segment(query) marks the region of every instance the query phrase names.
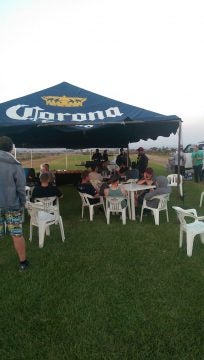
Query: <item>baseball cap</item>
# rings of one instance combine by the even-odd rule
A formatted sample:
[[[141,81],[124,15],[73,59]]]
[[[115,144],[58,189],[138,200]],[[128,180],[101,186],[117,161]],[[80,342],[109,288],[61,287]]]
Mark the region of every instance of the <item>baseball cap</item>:
[[[142,147],[140,147],[136,150],[139,151],[144,151],[144,148]]]

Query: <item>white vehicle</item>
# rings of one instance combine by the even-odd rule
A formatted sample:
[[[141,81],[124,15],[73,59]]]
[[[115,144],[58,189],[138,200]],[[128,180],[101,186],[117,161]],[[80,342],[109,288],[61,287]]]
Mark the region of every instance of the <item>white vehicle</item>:
[[[193,167],[192,163],[192,159],[191,155],[193,151],[194,144],[189,144],[184,148],[183,152],[185,153],[186,159],[185,168],[186,170],[194,168]],[[204,152],[204,141],[200,141],[202,142],[198,142],[199,149],[203,150],[203,154]],[[204,168],[204,159],[203,161],[203,170]]]

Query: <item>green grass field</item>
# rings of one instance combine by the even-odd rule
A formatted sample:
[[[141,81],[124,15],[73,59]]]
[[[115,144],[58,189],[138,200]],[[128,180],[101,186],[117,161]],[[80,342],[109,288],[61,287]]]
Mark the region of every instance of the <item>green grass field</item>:
[[[203,185],[190,182],[184,183],[184,202],[179,196],[175,188],[172,194],[169,205],[170,222],[166,223],[165,214],[160,214],[160,226],[155,226],[152,216],[145,216],[142,223],[127,220],[127,225],[123,226],[118,216],[111,216],[111,224],[107,226],[104,214],[100,212],[96,213],[93,222],[89,222],[87,208],[83,221],[81,217],[81,201],[75,188],[70,185],[61,187],[65,197],[60,202],[66,237],[65,243],[61,243],[58,227],[52,227],[50,238],[46,237],[44,248],[39,250],[36,231],[32,244],[28,240],[28,216],[24,225],[28,257],[31,263],[30,271],[18,273],[18,263],[9,235],[0,241],[1,294],[0,299],[0,360],[7,360],[127,360],[203,360],[204,353],[204,247],[197,238],[194,244],[193,255],[190,259],[186,255],[186,246],[178,249],[179,227],[172,205],[177,205],[198,209],[199,214],[203,214],[203,209],[198,208],[200,194],[203,189]],[[157,174],[165,172],[163,167],[154,164]]]

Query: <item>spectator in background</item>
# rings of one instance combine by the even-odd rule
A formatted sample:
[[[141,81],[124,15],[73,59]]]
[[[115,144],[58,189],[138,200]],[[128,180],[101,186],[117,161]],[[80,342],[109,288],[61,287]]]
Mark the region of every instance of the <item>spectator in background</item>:
[[[44,173],[50,174],[49,175],[49,182],[51,185],[55,185],[55,178],[54,174],[50,171],[50,168],[48,163],[44,163],[40,165],[40,175]]]
[[[149,160],[147,156],[146,157],[145,152],[143,148],[141,147],[140,146],[137,150],[138,154],[136,164],[137,164],[137,168],[139,172],[139,178],[141,179],[143,177],[144,173],[147,168],[148,164],[148,160]]]
[[[26,196],[25,189],[26,181],[24,171],[20,163],[15,159],[11,153],[13,149],[13,142],[9,137],[3,136],[0,139],[0,209],[0,236],[3,236],[5,232],[5,224],[13,240],[14,247],[17,253],[20,262],[19,266],[19,270],[22,271],[28,269],[29,263],[26,258],[26,252],[25,241],[23,236],[22,227],[22,210],[25,205],[26,201]]]
[[[123,164],[124,164],[128,167],[129,167],[131,163],[130,159],[127,155],[127,154],[122,147],[120,150],[120,152],[116,159],[116,163],[118,166],[119,167]]]
[[[92,156],[92,160],[96,162],[96,163],[100,163],[102,160],[102,156],[100,152],[99,153],[99,149],[96,149]]]
[[[202,180],[202,176],[203,158],[203,151],[199,149],[198,145],[195,145],[194,148],[193,152],[191,156],[192,156],[192,160],[194,172],[194,178],[195,182],[203,181]]]
[[[26,185],[30,186],[31,187],[36,186],[39,182],[39,181],[38,177],[36,177],[34,168],[29,168],[26,176]]]
[[[183,151],[183,146],[181,146],[180,149],[180,173],[183,177],[185,174],[185,167],[186,157]],[[179,162],[178,155],[179,155],[177,150],[176,153],[174,155],[174,168],[175,174],[178,174],[178,166]]]

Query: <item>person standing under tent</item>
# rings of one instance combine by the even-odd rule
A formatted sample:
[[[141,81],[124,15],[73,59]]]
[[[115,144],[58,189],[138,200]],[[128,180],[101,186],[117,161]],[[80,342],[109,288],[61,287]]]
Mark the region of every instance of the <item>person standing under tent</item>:
[[[23,238],[22,225],[23,207],[25,206],[26,200],[26,195],[25,190],[26,180],[25,176],[24,171],[21,165],[14,157],[11,153],[13,149],[13,143],[11,139],[5,135],[0,138],[0,236],[3,236],[5,232],[5,225],[13,240],[14,247],[17,253],[20,262],[19,266],[19,270],[22,271],[28,269],[29,263],[26,257],[26,250],[24,236]]]
[[[99,153],[99,149],[96,149],[92,156],[92,160],[98,164],[102,161],[102,156],[100,152]]]
[[[185,167],[186,157],[183,151],[183,146],[181,146],[180,149],[180,173],[183,177],[185,174]],[[178,151],[176,151],[176,153],[174,155],[174,168],[175,174],[178,174],[178,167],[179,161],[178,157],[179,157]]]
[[[139,176],[140,180],[142,178],[144,173],[148,166],[148,160],[149,160],[145,153],[143,148],[141,147],[140,146],[137,150],[138,154],[136,164],[137,162],[137,168],[139,171]]]
[[[108,160],[108,154],[107,150],[104,150],[103,153],[102,157],[102,161],[107,162],[108,162],[109,158]]]

